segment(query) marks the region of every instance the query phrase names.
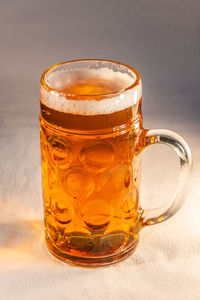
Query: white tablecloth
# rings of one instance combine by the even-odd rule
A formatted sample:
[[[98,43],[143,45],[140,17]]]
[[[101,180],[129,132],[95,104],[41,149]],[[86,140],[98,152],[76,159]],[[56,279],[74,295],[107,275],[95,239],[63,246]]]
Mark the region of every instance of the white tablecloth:
[[[88,269],[61,263],[48,253],[44,244],[43,234],[41,184],[38,128],[27,125],[25,129],[21,124],[18,115],[13,121],[15,125],[9,123],[1,138],[2,146],[5,137],[8,146],[1,148],[1,157],[5,157],[1,162],[1,196],[0,200],[1,210],[0,239],[0,289],[4,299],[114,299],[200,299],[200,227],[199,214],[200,208],[199,195],[199,156],[198,149],[199,141],[195,138],[189,138],[194,151],[195,164],[191,187],[191,192],[184,205],[176,216],[164,223],[146,228],[141,231],[140,242],[135,252],[127,259],[117,264],[106,267]],[[161,179],[157,187],[155,182],[149,185],[141,188],[148,189],[148,194],[144,195],[151,204],[155,204],[153,199],[148,199],[148,195],[156,195],[155,189],[159,190],[163,180]],[[144,153],[144,163],[148,163],[144,176],[148,177],[150,173],[146,170],[152,167],[151,155],[154,155],[155,148]],[[151,173],[155,180],[159,180],[159,176],[163,176],[163,170],[170,163],[172,168],[178,167],[172,164],[172,157],[168,155],[168,162],[162,162],[163,168],[158,169],[156,175]],[[167,189],[168,178],[162,187],[160,194],[169,196]],[[160,159],[157,152],[155,161]]]

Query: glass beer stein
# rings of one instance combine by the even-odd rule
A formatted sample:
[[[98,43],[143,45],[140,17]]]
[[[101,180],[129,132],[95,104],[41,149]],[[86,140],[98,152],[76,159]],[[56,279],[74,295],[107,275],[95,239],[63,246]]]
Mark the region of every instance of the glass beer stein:
[[[180,207],[187,193],[191,164],[191,154],[188,146],[181,136],[167,130],[145,130],[143,127],[141,105],[142,101],[142,85],[140,76],[136,70],[126,65],[112,61],[87,59],[67,62],[55,65],[44,72],[41,79],[40,94],[41,111],[40,116],[41,138],[42,175],[46,244],[52,254],[63,261],[90,266],[106,265],[120,260],[131,254],[137,246],[140,230],[146,226],[164,221],[173,215]],[[146,210],[141,207],[139,199],[140,193],[141,166],[140,161],[142,151],[148,146],[157,143],[166,144],[175,150],[180,160],[180,173],[177,191],[171,203],[166,207],[150,210]]]

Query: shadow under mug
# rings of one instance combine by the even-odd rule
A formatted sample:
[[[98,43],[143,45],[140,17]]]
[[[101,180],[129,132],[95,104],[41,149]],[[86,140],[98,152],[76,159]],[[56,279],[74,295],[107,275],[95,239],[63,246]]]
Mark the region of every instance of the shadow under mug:
[[[140,76],[136,70],[124,64],[105,60],[79,60],[62,63],[54,66],[44,72],[41,79],[40,96],[41,111],[40,116],[41,138],[42,174],[46,243],[48,248],[53,255],[63,261],[89,266],[96,266],[109,264],[120,260],[130,255],[137,245],[140,230],[145,226],[163,222],[173,215],[180,207],[187,194],[189,180],[192,162],[190,149],[182,137],[171,131],[158,129],[146,131],[143,127],[141,106],[142,100],[142,86]],[[141,172],[140,156],[143,150],[150,145],[160,143],[170,146],[178,155],[180,163],[180,172],[177,190],[173,200],[167,207],[146,210],[141,207],[139,200]]]

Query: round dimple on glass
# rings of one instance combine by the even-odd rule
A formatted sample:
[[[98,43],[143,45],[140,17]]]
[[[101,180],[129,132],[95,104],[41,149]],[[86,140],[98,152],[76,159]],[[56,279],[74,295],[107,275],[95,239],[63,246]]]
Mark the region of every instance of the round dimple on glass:
[[[41,148],[42,176],[44,211],[45,235],[46,244],[50,252],[60,260],[86,266],[98,266],[110,264],[121,260],[133,253],[139,241],[139,233],[145,226],[163,222],[176,213],[186,197],[187,193],[192,162],[190,149],[182,137],[169,130],[147,130],[143,128],[142,112],[141,108],[142,100],[142,85],[139,73],[131,67],[117,62],[95,59],[85,59],[58,64],[46,70],[41,77],[40,94],[40,103],[41,107],[40,118]],[[159,143],[166,144],[176,151],[180,161],[180,173],[176,193],[168,206],[156,209],[143,209],[140,204],[141,156],[142,151],[150,145]]]

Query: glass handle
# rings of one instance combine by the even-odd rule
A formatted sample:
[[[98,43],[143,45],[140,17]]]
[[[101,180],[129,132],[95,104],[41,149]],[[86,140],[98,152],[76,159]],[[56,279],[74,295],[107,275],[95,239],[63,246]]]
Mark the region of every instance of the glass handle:
[[[153,130],[145,130],[142,141],[143,145],[142,146],[142,150],[149,146],[155,144],[164,144],[169,146],[174,149],[178,156],[180,161],[180,170],[179,174],[178,185],[173,201],[169,204],[165,206],[159,208],[153,209],[142,209],[142,215],[141,217],[143,225],[151,225],[165,221],[176,213],[183,203],[187,195],[189,188],[190,177],[192,166],[192,158],[190,149],[188,145],[182,137],[175,133],[171,131],[162,129],[157,129]]]

